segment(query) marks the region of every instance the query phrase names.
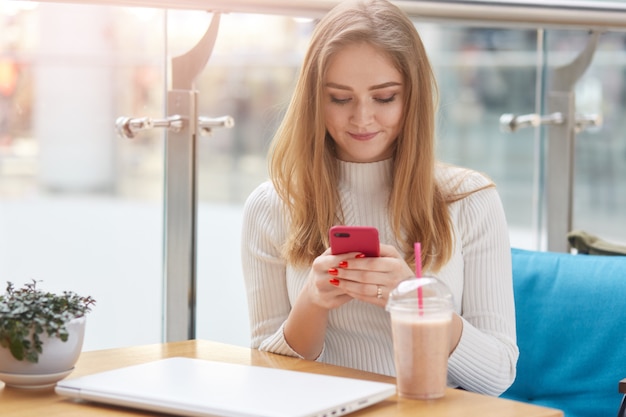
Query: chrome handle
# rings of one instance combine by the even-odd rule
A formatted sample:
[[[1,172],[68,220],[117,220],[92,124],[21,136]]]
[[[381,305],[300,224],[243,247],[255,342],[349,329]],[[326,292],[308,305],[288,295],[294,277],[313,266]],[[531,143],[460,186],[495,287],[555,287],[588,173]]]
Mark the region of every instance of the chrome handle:
[[[551,124],[556,125],[561,124],[565,121],[562,113],[558,112],[547,116],[542,116],[535,114],[530,114],[518,116],[511,114],[503,114],[500,118],[500,127],[503,132],[511,133],[521,128],[530,127],[537,127],[541,125],[547,125]]]
[[[154,128],[166,128],[173,132],[180,132],[183,128],[185,124],[182,116],[178,115],[174,115],[163,119],[154,119],[146,117],[140,118],[119,117],[116,121],[116,131],[119,136],[124,138],[131,139],[135,137],[138,132]],[[229,116],[216,117],[218,118],[198,117],[198,126],[202,134],[210,134],[214,128],[232,128],[234,125],[234,119]]]
[[[154,128],[166,128],[172,131],[177,132],[181,131],[183,127],[183,121],[182,117],[178,115],[174,115],[164,119],[152,119],[147,117],[139,118],[119,117],[116,121],[116,131],[119,136],[129,139],[134,138],[138,132]]]
[[[603,123],[603,119],[602,115],[596,114],[589,114],[585,115],[576,115],[576,123],[575,127],[576,133],[578,133],[590,127],[601,127]]]
[[[559,125],[565,123],[565,119],[561,112],[557,112],[546,116],[542,116],[535,114],[530,114],[517,116],[512,114],[503,114],[500,118],[500,126],[502,132],[511,133],[521,128],[530,127],[537,127],[541,125]],[[576,115],[575,126],[576,134],[584,130],[589,127],[598,127],[602,125],[603,120],[601,115],[594,114],[588,115]]]
[[[225,116],[213,118],[200,116],[198,119],[198,126],[202,134],[207,135],[212,133],[212,129],[217,128],[231,128],[235,125],[234,119],[230,116]]]

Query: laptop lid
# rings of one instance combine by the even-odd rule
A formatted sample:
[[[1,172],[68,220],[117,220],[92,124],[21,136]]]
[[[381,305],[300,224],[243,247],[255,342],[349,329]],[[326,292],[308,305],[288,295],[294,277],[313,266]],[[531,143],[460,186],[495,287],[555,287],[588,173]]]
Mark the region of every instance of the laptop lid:
[[[227,363],[180,357],[175,357],[57,382],[55,391],[62,396],[122,406],[186,416],[263,417],[333,417],[343,415],[379,402],[395,394],[397,388],[393,384],[256,366]]]

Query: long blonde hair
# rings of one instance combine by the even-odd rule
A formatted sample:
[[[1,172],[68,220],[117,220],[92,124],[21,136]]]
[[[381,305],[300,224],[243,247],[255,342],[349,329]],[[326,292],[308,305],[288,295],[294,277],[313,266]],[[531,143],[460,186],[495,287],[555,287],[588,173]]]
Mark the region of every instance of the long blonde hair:
[[[447,206],[454,198],[444,193],[435,178],[435,117],[438,95],[435,78],[422,42],[412,22],[398,7],[384,0],[366,0],[353,2],[343,2],[331,10],[316,26],[303,62],[292,99],[271,144],[269,172],[275,188],[289,212],[290,228],[282,251],[287,262],[294,265],[308,265],[328,247],[328,228],[342,222],[337,188],[338,168],[333,140],[328,135],[324,124],[322,94],[326,68],[331,57],[348,44],[365,42],[383,51],[403,76],[405,102],[403,127],[395,145],[391,195],[388,203],[391,219],[391,225],[409,265],[414,265],[413,242],[422,242],[422,265],[436,272],[451,257],[454,243],[452,228]]]

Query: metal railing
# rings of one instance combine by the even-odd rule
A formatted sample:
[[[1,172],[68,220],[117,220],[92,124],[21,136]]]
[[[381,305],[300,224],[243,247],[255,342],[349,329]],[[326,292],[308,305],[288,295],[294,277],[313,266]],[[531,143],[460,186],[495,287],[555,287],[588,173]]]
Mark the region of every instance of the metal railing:
[[[394,2],[410,16],[420,20],[458,22],[486,27],[553,28],[557,27],[584,28],[600,30],[626,30],[626,3],[611,1],[572,1],[568,2],[535,0],[500,1],[480,0],[440,0],[434,1],[404,0]],[[201,10],[226,13],[233,12],[288,15],[313,18],[321,16],[341,1],[339,0],[38,0],[42,2],[53,2],[146,7],[159,8]]]

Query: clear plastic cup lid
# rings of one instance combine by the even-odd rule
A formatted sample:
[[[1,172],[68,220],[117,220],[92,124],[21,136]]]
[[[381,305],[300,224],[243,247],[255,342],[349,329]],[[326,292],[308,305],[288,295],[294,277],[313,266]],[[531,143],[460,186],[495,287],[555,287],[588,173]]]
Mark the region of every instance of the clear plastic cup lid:
[[[414,311],[418,309],[427,310],[453,310],[454,303],[452,294],[448,287],[439,279],[432,277],[422,277],[418,278],[411,278],[401,282],[395,289],[391,291],[386,307],[387,311]]]

